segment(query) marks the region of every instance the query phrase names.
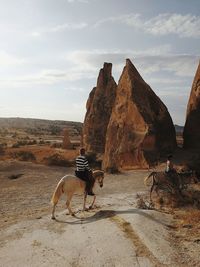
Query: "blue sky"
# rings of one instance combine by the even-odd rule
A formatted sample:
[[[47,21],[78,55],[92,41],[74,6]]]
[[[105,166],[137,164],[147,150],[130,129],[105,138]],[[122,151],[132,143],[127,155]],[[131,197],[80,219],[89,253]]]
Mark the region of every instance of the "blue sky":
[[[200,58],[200,0],[192,0],[90,0],[0,0],[0,32],[1,36],[0,49],[0,117],[23,117],[83,121],[86,111],[85,106],[89,93],[96,84],[98,73],[104,62],[113,62],[113,75],[117,83],[124,66],[126,58],[130,58],[144,79],[167,106],[175,124],[184,125],[186,108],[191,86]]]

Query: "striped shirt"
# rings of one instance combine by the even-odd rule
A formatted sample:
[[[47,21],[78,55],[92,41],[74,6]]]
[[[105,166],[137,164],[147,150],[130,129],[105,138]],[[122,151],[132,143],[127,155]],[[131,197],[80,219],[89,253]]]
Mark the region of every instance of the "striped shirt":
[[[89,166],[88,161],[84,155],[79,155],[76,159],[76,170],[79,171],[83,171],[87,170],[89,171],[91,170]]]

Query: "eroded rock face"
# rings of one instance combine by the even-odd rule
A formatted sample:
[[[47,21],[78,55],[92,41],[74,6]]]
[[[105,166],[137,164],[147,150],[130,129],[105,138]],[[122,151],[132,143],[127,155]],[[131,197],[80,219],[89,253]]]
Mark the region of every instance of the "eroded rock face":
[[[97,81],[97,85],[91,92],[86,106],[87,110],[84,122],[82,138],[82,145],[86,148],[87,152],[100,153],[100,154],[104,153],[105,145],[105,138],[108,124],[115,99],[117,86],[113,78],[111,73],[112,69],[112,63],[104,63],[103,67],[100,71]]]
[[[159,157],[161,153],[172,151],[176,146],[176,142],[175,129],[171,118],[166,107],[150,87],[142,78],[134,66],[128,58],[122,74],[117,89],[116,98],[107,130],[105,152],[103,162],[104,169],[108,171],[113,171],[121,169],[146,168],[150,163],[154,161]]]
[[[65,128],[63,131],[63,141],[62,148],[65,149],[72,149],[73,147],[72,143],[71,143],[68,130]]]
[[[193,82],[187,108],[187,113],[183,136],[184,140],[184,148],[191,149],[200,149],[200,63],[199,63]]]

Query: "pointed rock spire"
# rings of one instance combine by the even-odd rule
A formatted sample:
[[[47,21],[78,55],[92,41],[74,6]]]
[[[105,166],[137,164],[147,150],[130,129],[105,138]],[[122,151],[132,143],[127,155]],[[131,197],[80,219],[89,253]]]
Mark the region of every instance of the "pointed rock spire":
[[[118,84],[114,106],[111,115],[107,130],[105,152],[103,162],[104,170],[111,171],[122,169],[145,168],[159,157],[162,153],[172,151],[176,146],[176,142],[175,129],[171,118],[166,107],[159,98],[152,90],[149,85],[145,83],[141,76],[129,59],[126,59],[126,65],[124,68]]]
[[[193,82],[187,108],[186,122],[185,124],[183,136],[184,140],[184,148],[191,149],[195,148],[196,149],[200,149],[200,61],[193,81]]]
[[[86,115],[84,121],[83,131],[82,138],[82,145],[86,148],[87,152],[100,153],[100,154],[104,153],[105,145],[105,138],[108,124],[115,99],[116,91],[117,86],[112,75],[112,63],[104,63],[104,67],[100,70],[97,82],[97,86],[93,88],[89,96],[86,107],[87,109]]]

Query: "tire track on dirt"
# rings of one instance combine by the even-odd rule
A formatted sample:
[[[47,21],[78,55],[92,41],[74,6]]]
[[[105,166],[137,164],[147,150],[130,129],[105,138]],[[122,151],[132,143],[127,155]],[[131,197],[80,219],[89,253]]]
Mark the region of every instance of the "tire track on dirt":
[[[132,227],[130,223],[125,220],[121,217],[117,215],[115,215],[109,218],[111,222],[115,223],[116,226],[124,233],[127,238],[131,240],[134,245],[135,249],[136,257],[147,257],[153,265],[153,266],[158,267],[163,267],[170,266],[165,264],[164,264],[159,261],[158,260],[152,253],[147,246],[146,246],[135,232]]]

